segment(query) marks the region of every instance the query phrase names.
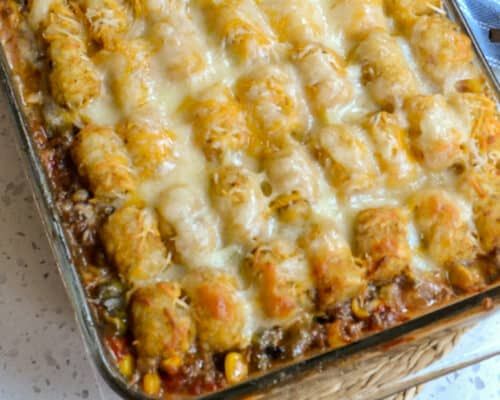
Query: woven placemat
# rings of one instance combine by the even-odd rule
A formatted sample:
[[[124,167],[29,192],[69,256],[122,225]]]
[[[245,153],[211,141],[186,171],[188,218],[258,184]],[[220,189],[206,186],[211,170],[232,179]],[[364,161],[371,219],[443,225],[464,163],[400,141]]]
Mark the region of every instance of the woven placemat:
[[[417,347],[417,349],[411,351],[403,352],[403,356],[397,362],[409,367],[406,372],[408,374],[418,371],[428,366],[434,362],[440,359],[447,353],[453,349],[467,329],[465,328],[460,328],[438,338],[429,341],[425,341]],[[383,400],[411,400],[415,398],[423,388],[424,384],[418,385],[398,394],[387,397]],[[394,377],[396,380],[398,377],[396,373]],[[391,375],[390,370],[386,374]]]
[[[422,369],[439,360],[455,346],[462,335],[469,328],[451,328],[409,341],[404,344],[362,352],[353,357],[337,361],[332,365],[324,366],[319,374],[314,372],[299,379],[292,379],[288,381],[284,378],[283,385],[278,385],[264,394],[255,397],[259,399],[272,400],[286,399],[307,400],[355,400],[380,399],[380,394],[389,393],[394,389],[394,382],[400,382],[405,377]],[[405,391],[385,398],[384,400],[407,400],[414,399],[422,388],[422,385],[410,388]]]

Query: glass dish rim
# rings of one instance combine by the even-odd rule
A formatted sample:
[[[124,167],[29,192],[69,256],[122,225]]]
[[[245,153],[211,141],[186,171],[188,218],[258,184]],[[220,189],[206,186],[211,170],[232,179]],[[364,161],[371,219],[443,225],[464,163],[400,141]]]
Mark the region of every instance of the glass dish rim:
[[[20,156],[33,193],[59,272],[71,303],[87,350],[95,366],[106,383],[120,396],[137,400],[148,400],[153,399],[126,382],[113,363],[95,320],[76,266],[72,260],[70,246],[54,201],[54,197],[30,133],[30,124],[23,110],[23,103],[15,83],[5,51],[4,46],[0,45],[0,78],[16,128],[15,136]],[[480,305],[487,298],[500,299],[500,284],[484,291],[443,306],[401,324],[363,338],[357,342],[302,359],[292,361],[285,366],[279,366],[240,383],[213,393],[197,396],[185,396],[190,399],[209,400],[220,398],[233,398],[269,388],[287,379],[312,371],[320,366],[358,353],[363,350],[370,349],[383,344],[388,344],[401,337],[434,325],[445,319],[463,314]],[[498,102],[500,98],[500,84],[488,63],[460,8],[455,0],[442,0],[452,19],[459,23],[471,39],[480,65],[486,76]]]

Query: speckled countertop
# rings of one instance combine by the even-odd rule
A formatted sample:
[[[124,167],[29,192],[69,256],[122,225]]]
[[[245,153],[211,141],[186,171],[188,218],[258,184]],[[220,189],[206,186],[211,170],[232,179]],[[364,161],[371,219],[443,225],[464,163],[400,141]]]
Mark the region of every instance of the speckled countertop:
[[[8,111],[2,93],[0,93],[0,400],[11,400],[108,399],[115,398],[95,375],[92,367],[86,357],[82,341],[76,326],[70,305],[59,276],[17,154],[14,142],[15,132],[7,116]],[[427,384],[419,399],[466,400],[500,399],[500,358],[497,357]],[[449,357],[456,357],[480,345],[500,332],[500,314],[482,323],[464,337]]]

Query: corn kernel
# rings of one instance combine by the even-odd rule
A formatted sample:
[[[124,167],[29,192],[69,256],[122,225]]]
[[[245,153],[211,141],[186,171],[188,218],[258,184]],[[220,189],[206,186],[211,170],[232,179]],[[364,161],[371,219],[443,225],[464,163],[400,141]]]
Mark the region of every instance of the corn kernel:
[[[161,381],[159,375],[155,372],[149,372],[144,375],[142,385],[143,387],[143,391],[148,395],[154,396],[159,394],[161,387]]]
[[[479,277],[474,270],[463,265],[454,265],[448,270],[449,279],[452,285],[461,289],[465,291],[470,290],[479,284]]]
[[[160,368],[164,371],[170,374],[175,374],[178,370],[179,368],[182,364],[182,359],[178,356],[173,356],[162,360],[160,364]]]
[[[125,378],[130,379],[133,373],[134,367],[134,359],[131,354],[127,354],[122,357],[118,363],[118,368],[120,372]]]
[[[370,317],[370,313],[368,311],[361,307],[361,306],[358,299],[357,298],[353,298],[351,303],[351,307],[354,314],[357,318],[362,319],[366,319]]]
[[[229,383],[236,383],[241,381],[248,376],[248,367],[246,362],[241,354],[236,352],[231,352],[226,355],[224,367],[225,367],[225,374],[226,378]]]

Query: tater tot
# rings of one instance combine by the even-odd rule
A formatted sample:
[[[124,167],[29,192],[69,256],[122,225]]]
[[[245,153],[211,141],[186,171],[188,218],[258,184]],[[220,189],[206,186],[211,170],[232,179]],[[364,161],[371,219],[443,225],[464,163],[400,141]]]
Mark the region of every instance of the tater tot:
[[[251,118],[252,124],[268,142],[278,145],[291,135],[302,137],[306,123],[302,111],[299,106],[299,101],[294,84],[294,80],[286,70],[273,65],[257,68],[247,75],[242,77],[237,83],[237,97],[243,104]]]
[[[46,23],[52,7],[57,3],[62,3],[62,0],[30,0],[28,4],[28,10],[27,19],[29,23],[31,28],[37,30],[43,27]],[[16,5],[15,1],[7,1],[3,2],[9,6]],[[9,7],[7,10],[11,9]]]
[[[160,216],[160,227],[163,236],[172,239],[175,245],[176,251],[185,263],[198,265],[202,263],[204,257],[217,248],[219,241],[217,229],[217,223],[215,217],[204,200],[202,194],[188,186],[183,185],[179,185],[170,188],[161,193],[158,202],[157,209]]]
[[[180,12],[172,15],[152,25],[150,34],[152,40],[158,51],[157,55],[166,71],[168,78],[174,81],[180,81],[188,79],[200,74],[206,69],[206,62],[203,47],[200,35],[196,30],[194,24],[189,15],[184,12]]]
[[[49,77],[52,95],[58,104],[74,111],[84,107],[100,95],[101,87],[101,78],[95,66],[87,55],[86,33],[83,25],[69,6],[63,0],[54,1],[46,18],[43,37],[48,44],[48,54],[52,65]]]
[[[323,121],[327,122],[334,118],[335,114],[339,108],[348,104],[353,98],[353,87],[347,75],[346,64],[344,60],[332,50],[324,46],[317,44],[310,44],[299,49],[294,57],[302,77],[305,87],[306,94],[314,114]]]
[[[90,37],[101,44],[104,48],[113,49],[117,39],[126,32],[131,23],[131,18],[128,9],[123,0],[83,0],[86,18],[88,19],[90,27]]]
[[[204,53],[201,35],[193,21],[187,0],[129,0],[136,16],[145,18],[148,26],[146,38],[151,41],[155,55],[170,80],[175,82],[188,80],[199,76],[206,70],[207,60]]]
[[[381,166],[382,171],[386,173],[389,185],[394,186],[401,186],[416,177],[416,164],[410,149],[408,131],[402,127],[395,115],[385,112],[380,112],[366,120],[365,127],[369,133],[375,145],[375,153]]]
[[[472,62],[474,54],[470,39],[464,34],[458,26],[447,18],[439,15],[421,17],[417,20],[412,29],[412,33],[410,39],[410,43],[422,68],[436,84],[446,87],[448,80],[452,80],[463,79],[467,77],[474,76],[474,72],[472,68]]]
[[[128,119],[118,127],[118,132],[123,139],[134,165],[142,177],[149,178],[156,176],[160,176],[172,170],[175,164],[175,154],[174,145],[175,135],[165,127],[165,124],[161,117],[152,109],[145,109],[135,113]]]
[[[446,192],[442,190],[430,190],[417,196],[415,209],[416,223],[423,236],[425,244],[431,255],[439,264],[444,265],[451,262],[469,261],[475,257],[477,250],[477,244],[470,227],[459,204]]]
[[[181,365],[185,354],[193,342],[195,330],[194,324],[189,314],[188,306],[180,300],[181,291],[179,285],[172,283],[163,282],[136,289],[130,301],[130,312],[132,331],[134,339],[134,345],[138,355],[138,368],[143,373],[155,370],[159,363],[163,361],[168,362],[174,360]]]
[[[500,153],[500,115],[495,102],[483,94],[475,93],[457,93],[450,98],[450,103],[457,111],[460,115],[464,116],[468,119],[473,148],[469,148],[471,158],[470,162],[474,165],[483,164],[486,159],[496,159]]]
[[[467,198],[469,200],[473,202],[488,198],[494,196],[498,193],[500,193],[500,174],[497,163],[495,159],[491,159],[485,163],[472,168],[467,169],[460,177],[459,186],[460,190]]]
[[[135,39],[133,40],[121,40],[116,43],[115,50],[109,54],[109,58],[111,66],[111,87],[117,103],[123,110],[125,114],[129,114],[149,105],[154,99],[154,84],[151,74],[151,70],[150,61],[153,49],[150,43],[142,39]]]
[[[366,87],[370,93],[374,101],[378,103],[384,109],[390,110],[400,105],[407,98],[417,94],[418,86],[415,76],[410,67],[396,38],[385,31],[381,30],[375,30],[370,33],[359,45],[355,51],[355,57],[360,62],[362,70],[362,82]]]
[[[320,11],[313,1],[309,0],[257,0],[257,3],[260,8],[267,16],[273,29],[281,42],[288,42],[294,45],[299,45],[311,42],[319,41],[326,31],[322,20]]]
[[[327,311],[338,304],[348,300],[360,293],[367,283],[364,270],[355,262],[348,243],[338,234],[332,223],[326,222],[324,223],[313,223],[300,239],[300,243],[306,251],[309,261],[317,292],[317,306],[320,311]]]
[[[111,128],[89,125],[81,130],[76,137],[72,146],[72,157],[80,175],[86,179],[93,194],[96,199],[106,202],[112,202],[121,201],[136,189],[136,180],[130,159],[126,151],[125,145],[121,139]]]
[[[312,202],[317,197],[319,189],[318,184],[319,179],[317,170],[312,159],[308,153],[298,145],[294,143],[284,149],[269,155],[269,157],[264,158],[263,166],[266,171],[274,193],[289,193],[293,191],[297,191]]]
[[[313,134],[311,144],[316,156],[321,163],[333,185],[344,195],[361,191],[372,187],[376,184],[379,173],[375,160],[360,133],[355,127],[347,125],[332,125],[320,129]]]
[[[364,259],[367,270],[368,278],[378,283],[386,282],[390,281],[411,267],[411,253],[408,241],[407,232],[408,217],[401,208],[393,207],[382,207],[363,210],[356,217],[355,238],[357,254]]]
[[[217,352],[223,352],[234,349],[244,348],[248,343],[248,338],[244,336],[245,311],[242,299],[238,294],[236,284],[233,278],[226,274],[202,270],[194,272],[186,277],[186,289],[191,300],[194,316],[201,341],[210,349]]]
[[[464,290],[471,290],[481,284],[481,277],[472,265],[478,253],[479,248],[475,233],[471,227],[467,214],[460,203],[444,190],[430,190],[418,195],[415,200],[415,219],[417,226],[423,237],[424,248],[436,262],[447,270],[452,284]]]
[[[500,251],[500,191],[488,198],[482,201],[477,201],[474,205],[474,209],[475,221],[482,247],[486,253],[494,253]]]
[[[312,287],[312,280],[304,254],[290,242],[280,240],[276,240],[270,243],[261,245],[253,250],[247,261],[247,267],[258,289],[260,301],[266,315],[271,318],[286,319],[310,309],[311,304],[309,292]]]
[[[123,206],[112,214],[101,228],[101,236],[107,256],[114,264],[121,278],[129,284],[133,286],[152,279],[165,270],[170,262],[166,249],[161,239],[156,216],[150,211],[133,206]]]
[[[272,191],[273,199],[270,205],[271,209],[275,210],[280,218],[285,222],[301,222],[308,217],[311,205],[316,201],[319,192],[318,183],[320,178],[319,173],[310,156],[298,145],[292,142],[289,146],[279,151],[267,155],[263,161],[263,167],[267,174]]]
[[[448,103],[445,97],[441,95],[423,95],[408,99],[405,105],[410,128],[410,135],[415,154],[424,166],[432,170],[442,170],[464,161],[464,154],[462,147],[466,141],[468,132],[467,123]]]
[[[331,13],[336,23],[348,39],[354,42],[362,39],[373,30],[378,29],[387,29],[388,25],[387,20],[384,14],[383,5],[383,0],[334,0]]]
[[[221,84],[217,84],[204,91],[197,97],[188,100],[187,105],[193,125],[196,140],[203,150],[207,159],[211,161],[230,161],[241,156],[241,152],[248,148],[251,141],[252,135],[248,126],[244,112],[238,102],[236,101],[230,88]]]
[[[442,6],[442,0],[384,0],[385,6],[389,15],[395,19],[398,25],[405,33],[409,33],[414,24],[420,16],[428,15],[432,15],[436,13],[436,10],[440,10]]]
[[[482,248],[485,253],[494,253],[500,250],[500,174],[497,167],[494,162],[492,162],[468,171],[461,177],[460,188],[471,202],[473,206],[474,218]]]
[[[243,63],[248,64],[261,60],[267,60],[274,59],[277,53],[276,42],[274,35],[266,25],[264,20],[259,14],[257,6],[251,0],[199,0],[206,18],[210,23],[223,43],[231,52],[237,60]]]
[[[229,165],[218,168],[212,175],[212,195],[214,203],[222,218],[225,226],[226,237],[234,241],[247,245],[251,245],[260,240],[265,240],[270,234],[270,226],[268,206],[257,176],[253,173],[245,169]]]
[[[182,12],[186,9],[187,4],[187,0],[127,0],[131,5],[135,15],[138,17],[146,17],[154,21],[168,18],[170,15]]]

